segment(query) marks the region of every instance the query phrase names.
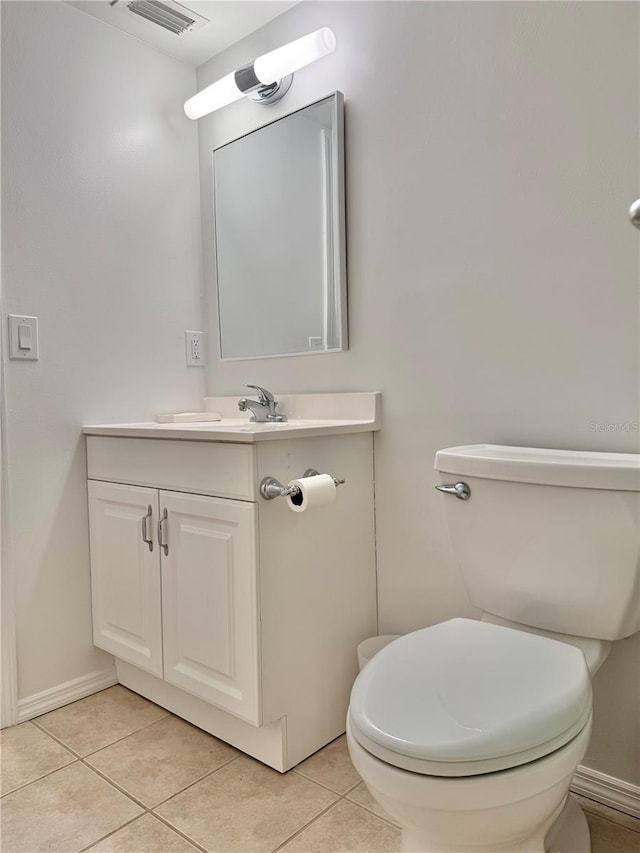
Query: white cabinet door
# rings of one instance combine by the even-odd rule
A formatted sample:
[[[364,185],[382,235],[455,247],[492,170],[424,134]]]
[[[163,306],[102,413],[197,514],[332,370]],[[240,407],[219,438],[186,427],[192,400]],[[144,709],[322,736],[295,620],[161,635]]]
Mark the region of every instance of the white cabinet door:
[[[155,527],[158,517],[158,492],[153,489],[91,481],[88,485],[89,499],[93,632],[95,645],[155,675],[162,677],[162,644],[160,556],[155,534]],[[151,540],[152,551],[146,539]]]
[[[255,540],[256,509],[253,503],[160,491],[160,514],[167,510],[167,519],[163,524],[163,537],[168,553],[162,553],[163,627],[164,643],[164,680],[255,724],[260,725],[258,665],[257,574]]]

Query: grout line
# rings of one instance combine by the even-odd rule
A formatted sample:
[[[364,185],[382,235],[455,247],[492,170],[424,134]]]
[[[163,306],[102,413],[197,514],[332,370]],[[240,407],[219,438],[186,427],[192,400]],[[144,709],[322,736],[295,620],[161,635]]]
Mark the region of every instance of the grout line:
[[[29,721],[38,729],[68,752],[71,760],[66,764],[9,792],[3,796],[17,792],[61,770],[78,763],[116,790],[141,809],[140,813],[110,832],[93,841],[78,853],[84,853],[92,847],[117,833],[147,815],[157,820],[202,853],[208,853],[207,849],[156,811],[172,799],[183,793],[239,759],[244,754],[240,752],[213,770],[199,777],[155,805],[148,806],[98,768],[89,762],[90,757],[141,732],[174,715],[169,713],[119,738],[84,755],[80,754],[59,737],[48,730],[35,718]],[[295,838],[336,807],[341,801],[345,801],[398,830],[397,825],[375,813],[365,806],[352,800],[347,799],[347,795],[357,788],[361,781],[360,778],[342,793],[294,768],[290,772],[328,792],[335,798],[332,802],[278,845],[271,853],[280,851]]]
[[[239,752],[219,766],[194,780],[184,787],[175,791],[169,796],[154,805],[149,806],[128,791],[112,778],[88,761],[89,758],[106,749],[152,726],[173,715],[169,713],[166,716],[152,722],[129,734],[83,756],[72,749],[58,737],[45,729],[40,725],[36,724],[39,729],[53,740],[70,752],[72,759],[68,764],[80,763],[104,781],[143,809],[143,813],[137,816],[134,820],[146,813],[151,813],[180,834],[180,830],[178,830],[157,814],[153,810],[160,807],[179,794],[183,793],[192,787],[238,759],[243,754]],[[188,837],[184,836],[191,843],[198,844]],[[46,775],[50,775],[63,768],[59,768]],[[26,787],[39,779],[33,781],[21,787]]]
[[[359,778],[357,782],[345,791],[341,796],[345,797],[354,790],[363,782],[362,778]]]
[[[69,767],[75,763],[79,763],[79,759],[72,757],[72,759],[67,763],[50,771],[15,788],[2,794],[1,799],[3,799],[36,783],[60,771]]]
[[[80,757],[69,764],[79,763],[85,767],[141,808],[142,812],[105,835],[93,840],[78,853],[83,853],[95,845],[118,832],[122,829],[148,814],[162,823],[182,837],[198,850],[207,853],[206,849],[179,829],[171,824],[160,815],[155,813],[153,809],[166,802],[174,796],[184,791],[221,769],[236,760],[240,756],[235,756],[224,764],[180,790],[176,792],[166,799],[152,807],[146,805],[99,770],[86,762]],[[63,767],[50,772],[46,776],[52,775]],[[29,786],[32,782],[15,791]]]
[[[80,759],[82,756],[59,738],[44,728],[41,724],[37,723],[35,719],[28,722],[30,722],[43,733],[70,752],[75,758]]]
[[[360,780],[344,792],[344,794],[339,792],[325,784],[303,773],[295,768],[292,768],[288,773],[294,773],[307,781],[309,781],[328,791],[338,797],[343,797],[347,793],[348,793],[360,783]]]
[[[85,851],[89,850],[95,845],[112,836],[116,833],[133,823],[144,816],[144,814],[135,817],[123,824],[119,827],[103,836],[93,841],[88,845],[81,849],[78,853],[85,853]]]
[[[164,805],[179,794],[182,794],[197,784],[203,781],[217,772],[240,758],[242,756],[238,755],[231,758],[223,764],[213,770],[206,773],[202,776],[185,786],[151,807],[149,809],[155,813],[155,809],[156,809]]]
[[[136,804],[141,807],[144,811],[147,811],[151,808],[137,798],[132,794],[124,789],[120,785],[105,774],[93,766],[80,759],[80,763],[95,774],[104,781],[109,784]]]
[[[146,804],[100,769],[82,759],[79,762],[130,799],[142,808],[147,812],[153,812],[155,816],[154,810],[165,804],[174,797],[186,791],[224,767],[236,760],[240,756],[233,756],[232,758],[213,770],[194,780],[184,787],[175,791],[169,796],[155,804],[149,805]]]
[[[200,844],[153,810],[164,804],[177,795],[184,792],[213,774],[237,760],[242,755],[235,755],[223,764],[195,780],[183,788],[178,790],[162,801],[152,806],[148,806],[100,770],[87,762],[79,755],[73,753],[69,763],[53,770],[46,774],[2,795],[3,798],[26,788],[59,771],[77,763],[83,766],[130,800],[143,810],[131,819],[105,835],[93,840],[78,853],[83,853],[98,843],[113,835],[120,830],[148,814],[162,823],[182,837],[198,850],[204,853],[209,853]],[[55,736],[51,736],[54,741],[59,742]]]
[[[83,754],[76,751],[58,736],[50,732],[39,724],[35,724],[43,731],[63,746],[64,746],[81,760],[85,759],[126,739],[147,729],[154,725],[163,721],[167,717],[162,717],[146,724],[135,730],[109,743]],[[172,716],[170,713],[165,716]]]
[[[277,853],[282,850],[285,846],[331,810],[339,803],[341,798],[340,798],[325,808],[301,827],[285,839],[284,841],[271,851],[271,853]]]
[[[350,799],[345,795],[342,799],[346,802],[359,808],[365,811],[376,818],[384,822],[390,826],[400,831],[401,829],[399,825],[393,822],[390,818],[386,818],[379,814],[375,812],[366,806],[362,804]]]
[[[172,824],[164,817],[150,810],[149,814],[158,820],[185,840],[203,853],[210,853],[207,849],[185,833],[185,832],[181,830]]]

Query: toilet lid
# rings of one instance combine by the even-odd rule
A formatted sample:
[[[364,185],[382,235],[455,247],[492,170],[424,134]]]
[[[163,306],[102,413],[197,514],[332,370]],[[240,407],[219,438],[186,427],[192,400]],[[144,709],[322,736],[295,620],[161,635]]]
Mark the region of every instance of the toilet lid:
[[[411,771],[443,776],[466,776],[514,767],[555,751],[574,737],[587,724],[591,713],[591,689],[589,672],[582,652],[576,647],[541,636],[483,622],[458,618],[403,636],[379,652],[359,675],[352,690],[349,717],[352,734],[362,747],[388,763]]]

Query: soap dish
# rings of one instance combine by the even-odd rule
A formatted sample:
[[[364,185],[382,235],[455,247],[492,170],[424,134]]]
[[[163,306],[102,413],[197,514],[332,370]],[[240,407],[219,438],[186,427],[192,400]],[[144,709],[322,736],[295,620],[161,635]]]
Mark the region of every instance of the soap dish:
[[[160,414],[156,416],[156,423],[185,423],[208,422],[221,421],[221,414],[210,412],[182,412],[178,413]]]

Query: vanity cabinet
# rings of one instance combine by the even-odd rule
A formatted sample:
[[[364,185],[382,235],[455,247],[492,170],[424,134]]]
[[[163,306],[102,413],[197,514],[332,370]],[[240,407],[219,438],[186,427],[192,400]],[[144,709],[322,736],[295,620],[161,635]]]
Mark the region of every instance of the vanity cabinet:
[[[89,499],[94,643],[113,655],[226,710],[259,725],[257,678],[257,626],[255,545],[256,533],[256,506],[252,503],[96,481],[89,481]]]
[[[258,440],[243,435],[243,441],[171,439],[169,430],[159,438],[135,437],[135,429],[116,436],[106,428],[87,428],[87,456],[94,644],[115,656],[118,682],[283,772],[344,732],[350,689],[357,672],[356,648],[359,641],[377,632],[373,502],[373,432],[287,437]],[[268,475],[284,483],[301,476],[308,467],[344,478],[333,503],[301,514],[289,510],[283,497],[268,501],[259,496],[259,483]]]

